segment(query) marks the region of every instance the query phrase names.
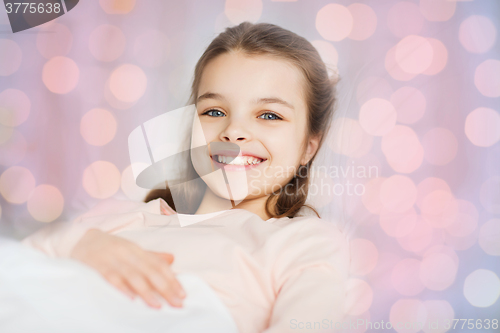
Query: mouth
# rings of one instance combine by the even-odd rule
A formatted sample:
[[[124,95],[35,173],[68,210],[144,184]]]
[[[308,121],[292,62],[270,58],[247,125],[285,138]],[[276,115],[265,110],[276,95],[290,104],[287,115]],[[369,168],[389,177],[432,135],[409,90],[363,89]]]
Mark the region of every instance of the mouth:
[[[213,153],[210,157],[215,165],[216,166],[227,171],[244,171],[252,169],[259,166],[268,160],[265,158],[256,156],[249,152],[242,151],[238,152],[228,150],[226,151],[218,151]]]
[[[259,164],[267,160],[268,159],[264,159],[253,156],[249,156],[245,155],[243,156],[239,155],[235,157],[222,155],[213,155],[212,158],[215,161],[222,164],[231,165],[236,165],[240,166],[253,165]]]

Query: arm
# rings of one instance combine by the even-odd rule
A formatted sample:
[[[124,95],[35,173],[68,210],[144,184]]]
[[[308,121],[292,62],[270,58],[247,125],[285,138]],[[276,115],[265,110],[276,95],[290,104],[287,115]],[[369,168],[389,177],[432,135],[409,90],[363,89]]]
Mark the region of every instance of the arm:
[[[71,221],[53,222],[25,238],[21,242],[26,245],[37,249],[47,254],[52,257],[60,257],[69,258],[74,247],[87,231],[91,229],[98,229],[104,232],[112,234],[122,230],[136,227],[143,224],[143,217],[141,212],[146,211],[152,213],[160,214],[160,206],[162,199],[153,200],[147,203],[134,201],[112,199],[108,199],[98,203],[94,208]],[[136,214],[124,214],[134,212]]]
[[[109,282],[132,298],[138,293],[148,305],[157,308],[161,306],[154,293],[159,294],[173,306],[182,307],[182,300],[186,295],[171,268],[173,258],[172,254],[147,251],[132,242],[112,235],[119,231],[144,227],[145,213],[169,215],[166,208],[162,206],[160,198],[146,203],[132,201],[109,199],[100,203],[90,211],[69,222],[63,222],[53,223],[24,239],[22,243],[36,248],[52,257],[62,257],[75,259],[91,267],[100,273]]]
[[[349,263],[349,248],[347,239],[338,229],[323,225],[320,229],[305,227],[298,230],[288,243],[286,253],[279,257],[275,273],[278,290],[268,328],[262,333],[295,332],[299,330],[306,330],[310,332],[335,332],[335,323],[343,321]]]

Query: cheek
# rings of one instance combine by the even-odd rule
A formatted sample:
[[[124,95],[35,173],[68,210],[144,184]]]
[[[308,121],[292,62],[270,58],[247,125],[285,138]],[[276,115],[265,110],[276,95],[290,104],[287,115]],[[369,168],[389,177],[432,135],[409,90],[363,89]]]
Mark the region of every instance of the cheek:
[[[280,165],[287,165],[291,166],[295,165],[298,160],[301,147],[300,146],[301,142],[299,136],[295,130],[295,128],[290,128],[285,131],[281,131],[272,137],[268,137],[266,141],[266,146],[269,147],[269,150],[272,157],[273,164]]]
[[[220,132],[220,125],[212,123],[203,122],[196,116],[193,123],[192,133],[191,148],[195,148],[201,146],[207,145],[209,142],[216,141]]]
[[[207,142],[205,138],[204,131],[201,124],[198,116],[195,116],[193,121],[192,132],[191,144],[191,148],[194,148],[206,145],[208,143]]]

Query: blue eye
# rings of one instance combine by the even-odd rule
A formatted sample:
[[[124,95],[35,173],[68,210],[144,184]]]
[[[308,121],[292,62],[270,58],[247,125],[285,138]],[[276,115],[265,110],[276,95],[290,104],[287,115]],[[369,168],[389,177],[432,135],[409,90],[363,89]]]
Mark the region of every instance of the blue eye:
[[[202,115],[208,115],[212,117],[223,117],[224,115],[224,113],[222,111],[214,109],[212,109],[203,113]]]
[[[269,112],[267,112],[258,117],[259,118],[269,120],[282,120],[282,118],[277,115],[277,114]],[[265,117],[262,117],[263,116]]]
[[[211,109],[206,111],[201,115],[207,115],[211,117],[225,117],[224,111],[223,113],[222,111],[215,109]],[[262,115],[257,118],[259,118],[267,120],[282,120],[282,118],[276,114],[271,112],[265,112],[267,113],[263,113]]]

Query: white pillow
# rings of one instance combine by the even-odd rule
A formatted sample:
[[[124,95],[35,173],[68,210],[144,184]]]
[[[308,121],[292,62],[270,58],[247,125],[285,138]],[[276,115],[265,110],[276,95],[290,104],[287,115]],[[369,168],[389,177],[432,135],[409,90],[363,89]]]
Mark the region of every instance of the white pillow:
[[[76,260],[50,257],[17,241],[0,238],[0,332],[5,333],[69,333],[144,333],[155,332],[162,333],[173,332],[177,333],[192,332],[237,332],[237,327],[228,310],[208,284],[196,275],[188,274],[178,274],[177,276],[187,295],[183,302],[183,308],[174,308],[161,298],[162,309],[150,308],[138,295],[133,301],[102,277],[98,272]]]

